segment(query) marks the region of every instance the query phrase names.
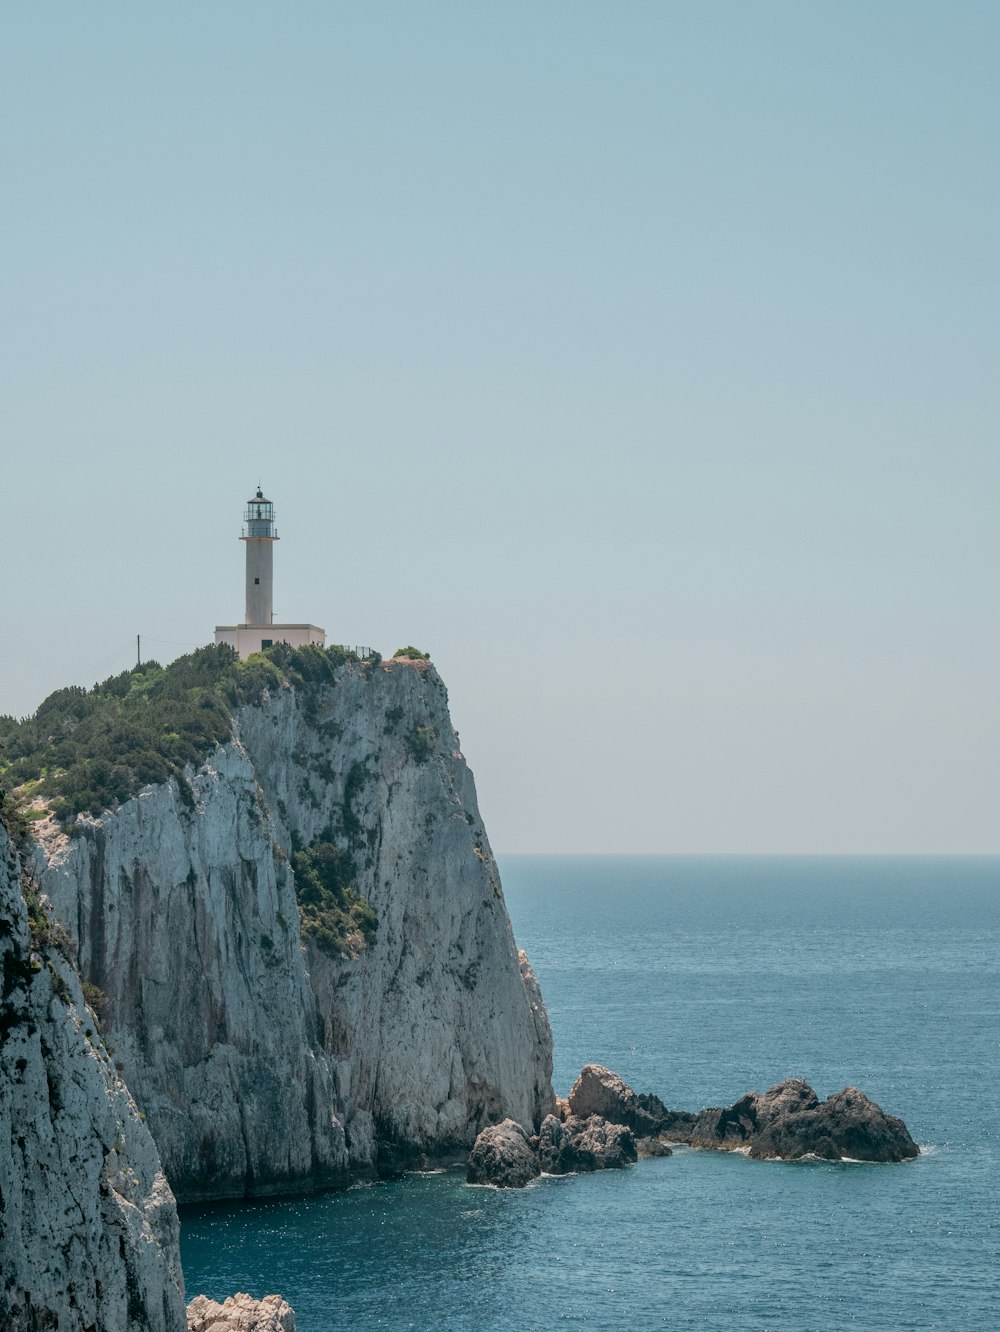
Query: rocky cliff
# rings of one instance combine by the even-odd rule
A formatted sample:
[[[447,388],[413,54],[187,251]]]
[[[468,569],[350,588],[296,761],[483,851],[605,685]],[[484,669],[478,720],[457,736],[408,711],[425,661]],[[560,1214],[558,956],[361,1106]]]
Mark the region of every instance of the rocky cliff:
[[[42,821],[37,868],[43,888],[72,937],[82,976],[103,992],[103,1025],[119,1068],[146,1117],[173,1188],[182,1199],[246,1195],[322,1186],[468,1147],[485,1124],[507,1116],[536,1127],[552,1106],[550,1030],[536,982],[515,946],[498,876],[439,676],[427,661],[346,662],[323,683],[272,682],[255,701],[236,709],[231,736],[188,778],[148,787],[107,814],[78,818],[71,838]],[[378,926],[338,938],[301,928],[294,871],[295,853],[320,843],[335,847],[353,896],[367,900]]]
[[[104,1332],[179,1332],[187,1326],[182,1300],[176,1209],[152,1140],[98,1036],[75,973],[53,943],[51,923],[40,903],[32,902],[31,920],[21,890],[19,865],[4,827],[0,824],[0,958],[3,978],[0,1018],[0,1326],[13,1329],[99,1328]]]

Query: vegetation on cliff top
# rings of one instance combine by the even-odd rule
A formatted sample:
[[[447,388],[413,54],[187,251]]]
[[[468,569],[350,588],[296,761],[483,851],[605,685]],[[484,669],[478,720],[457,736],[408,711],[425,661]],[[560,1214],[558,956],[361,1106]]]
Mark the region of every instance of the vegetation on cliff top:
[[[0,717],[0,783],[7,788],[22,787],[27,798],[38,798],[66,823],[81,813],[97,814],[131,797],[146,785],[177,778],[182,795],[190,795],[182,774],[186,764],[198,765],[231,734],[233,711],[242,704],[259,701],[268,689],[332,681],[337,667],[358,657],[343,647],[309,645],[294,649],[279,643],[241,662],[229,645],[207,645],[163,667],[152,660],[87,689],[71,685],[50,695],[31,718]]]
[[[313,939],[320,949],[332,956],[355,956],[374,938],[377,928],[377,915],[366,899],[357,893],[351,885],[357,869],[350,852],[335,845],[330,839],[332,834],[329,830],[307,848],[292,854],[296,896],[299,905],[302,935]]]

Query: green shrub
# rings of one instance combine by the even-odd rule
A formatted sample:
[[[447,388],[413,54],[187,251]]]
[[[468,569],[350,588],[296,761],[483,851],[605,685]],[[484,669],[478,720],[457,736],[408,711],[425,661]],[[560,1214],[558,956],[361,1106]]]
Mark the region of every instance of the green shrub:
[[[312,939],[321,950],[334,957],[355,957],[375,936],[378,924],[377,915],[366,899],[357,893],[351,885],[357,870],[351,853],[330,842],[328,832],[307,848],[292,854],[296,896],[300,912],[302,934]]]
[[[393,655],[397,658],[407,658],[415,660],[430,660],[430,655],[411,645],[396,650]]]
[[[423,763],[428,761],[433,750],[434,743],[438,737],[435,729],[429,726],[417,725],[414,729],[406,738],[409,749],[416,762]]]
[[[41,898],[37,883],[32,879],[22,875],[22,892],[24,897],[28,924],[30,948],[34,952],[45,953],[52,942],[53,930],[53,921],[49,910]]]
[[[107,997],[100,987],[90,982],[84,981],[82,985],[83,997],[100,1022],[104,1019],[107,1002]]]
[[[69,985],[54,962],[50,960],[48,964],[50,973],[53,992],[62,1002],[68,1005],[72,997]]]
[[[234,710],[244,704],[259,702],[265,693],[288,687],[333,683],[336,668],[357,656],[339,647],[325,649],[313,644],[295,650],[281,643],[241,662],[228,644],[204,646],[164,667],[150,660],[88,689],[76,686],[60,689],[45,699],[33,717],[20,721],[0,716],[0,780],[9,788],[33,782],[32,796],[40,796],[66,826],[80,813],[98,814],[130,798],[145,786],[177,778],[180,800],[192,810],[195,796],[182,778],[186,765],[198,766],[231,735]]]
[[[27,850],[33,840],[33,833],[30,820],[26,817],[25,802],[22,793],[15,793],[0,786],[0,822],[7,832],[14,849],[20,854]]]

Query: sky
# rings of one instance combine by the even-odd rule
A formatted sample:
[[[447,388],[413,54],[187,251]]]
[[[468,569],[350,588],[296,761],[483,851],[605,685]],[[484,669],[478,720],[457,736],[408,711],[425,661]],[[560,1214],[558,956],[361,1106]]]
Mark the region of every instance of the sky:
[[[993,3],[571,0],[393,3],[39,3],[0,15],[2,481],[5,624],[0,712],[26,716],[56,687],[99,680],[132,664],[140,632],[146,654],[165,662],[243,617],[242,504],[260,482],[276,505],[275,619],[320,623],[332,642],[429,650],[444,679],[494,847],[502,852],[999,852],[998,555],[1000,7]]]

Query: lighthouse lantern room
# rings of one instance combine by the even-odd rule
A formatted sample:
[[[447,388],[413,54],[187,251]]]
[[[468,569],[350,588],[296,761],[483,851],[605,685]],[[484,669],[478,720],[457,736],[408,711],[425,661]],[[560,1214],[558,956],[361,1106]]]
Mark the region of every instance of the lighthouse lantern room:
[[[258,487],[256,494],[246,501],[242,539],[246,547],[246,596],[245,623],[215,628],[215,643],[229,643],[236,649],[241,659],[281,641],[295,647],[310,643],[325,644],[325,631],[315,625],[275,623],[273,615],[273,543],[279,539],[275,523],[273,504]]]

